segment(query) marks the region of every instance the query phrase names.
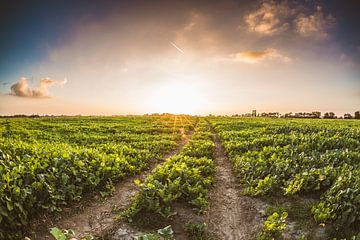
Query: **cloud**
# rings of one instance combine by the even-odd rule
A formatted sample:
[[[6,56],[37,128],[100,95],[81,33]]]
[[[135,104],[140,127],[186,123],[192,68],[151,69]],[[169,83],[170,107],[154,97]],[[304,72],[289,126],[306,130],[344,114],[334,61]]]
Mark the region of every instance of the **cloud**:
[[[288,29],[289,27],[289,23],[285,21],[289,16],[295,15],[295,10],[291,9],[286,1],[281,2],[276,4],[274,1],[266,1],[261,4],[260,8],[253,12],[245,16],[245,20],[248,25],[248,30],[254,32],[264,35],[272,35],[280,33]]]
[[[301,36],[308,37],[310,36],[315,38],[316,39],[324,39],[328,37],[328,35],[327,30],[333,26],[335,22],[335,18],[331,15],[325,15],[321,7],[317,6],[315,11],[312,15],[306,16],[303,14],[298,15],[294,21],[294,22],[296,26],[296,30]]]
[[[271,60],[276,59],[285,62],[291,62],[291,58],[288,57],[281,54],[280,54],[278,50],[273,48],[268,48],[262,51],[249,51],[239,52],[235,54],[232,54],[229,59],[233,61],[243,62],[248,63],[258,63],[265,60]]]
[[[57,84],[58,85],[63,85],[67,83],[67,79],[66,78],[62,81],[54,80],[47,77],[40,80],[38,86],[34,88],[29,87],[27,80],[27,78],[23,77],[18,80],[19,81],[11,86],[11,91],[10,95],[22,97],[35,98],[47,98],[51,97],[51,96],[48,91],[49,87]]]
[[[311,8],[299,3],[284,1],[280,1],[264,0],[258,9],[245,16],[245,21],[250,32],[254,32],[266,36],[270,36],[286,32],[293,32],[304,37],[311,37],[318,40],[326,39],[328,35],[327,31],[335,24],[335,18],[329,14],[325,14],[321,6],[316,6],[315,9]]]

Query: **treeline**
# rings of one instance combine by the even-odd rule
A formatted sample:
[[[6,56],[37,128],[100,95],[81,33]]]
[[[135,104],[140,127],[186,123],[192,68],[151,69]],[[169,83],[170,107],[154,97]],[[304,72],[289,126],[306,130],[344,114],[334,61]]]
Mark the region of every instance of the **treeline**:
[[[4,115],[0,116],[0,118],[32,118],[49,117],[64,117],[68,115],[43,115],[33,114],[29,115],[23,114],[16,114],[14,115]],[[82,116],[80,115],[75,115],[78,116]]]
[[[307,118],[320,119],[320,118],[327,119],[360,119],[360,111],[355,111],[354,115],[347,113],[342,116],[336,116],[334,112],[325,112],[324,115],[321,115],[321,112],[316,111],[312,112],[305,112],[291,113],[293,112],[282,114],[278,112],[265,112],[257,114],[254,109],[252,113],[239,114],[235,114],[231,117],[260,117],[283,118]],[[18,114],[14,115],[4,115],[0,116],[0,118],[30,118],[51,117],[66,117],[69,115],[42,115],[34,114],[30,115],[22,114]],[[144,114],[144,116],[171,116],[177,114],[164,113],[158,114],[160,113],[155,113],[151,114]],[[71,117],[80,117],[83,115],[74,115]],[[119,116],[123,116],[121,115],[111,115],[114,117]],[[214,115],[210,114],[207,116],[216,116]],[[186,116],[188,115],[181,114],[181,116]],[[136,116],[134,115],[124,115],[127,116]],[[89,114],[85,116],[90,116]],[[223,115],[216,115],[221,116]]]
[[[360,111],[356,111],[353,115],[349,113],[347,113],[342,116],[336,116],[334,112],[325,112],[324,115],[321,115],[321,112],[316,111],[312,112],[302,112],[294,113],[290,112],[290,113],[281,114],[278,112],[265,112],[257,114],[256,115],[256,111],[253,111],[253,113],[239,114],[235,114],[231,116],[234,117],[262,117],[283,118],[306,118],[321,119],[319,118],[328,119],[360,119]]]

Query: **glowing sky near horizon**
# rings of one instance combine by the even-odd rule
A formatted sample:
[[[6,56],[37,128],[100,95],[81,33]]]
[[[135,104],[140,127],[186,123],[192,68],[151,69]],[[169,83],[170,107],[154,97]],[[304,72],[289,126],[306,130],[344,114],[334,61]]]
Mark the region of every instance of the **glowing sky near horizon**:
[[[0,33],[2,37],[0,44],[0,114],[83,114],[87,115],[138,114],[158,112],[201,114],[231,114],[248,112],[252,110],[289,112],[306,111],[333,111],[339,114],[360,110],[360,33],[356,24],[360,21],[357,1],[263,1],[75,1],[66,1],[55,3],[44,1],[23,2],[5,1],[0,4]]]

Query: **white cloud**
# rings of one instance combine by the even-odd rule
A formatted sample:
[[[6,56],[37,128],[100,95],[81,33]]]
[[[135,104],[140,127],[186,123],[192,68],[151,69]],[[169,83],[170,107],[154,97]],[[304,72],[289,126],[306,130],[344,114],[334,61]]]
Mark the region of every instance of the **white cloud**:
[[[47,77],[40,80],[38,86],[34,88],[29,87],[27,80],[27,78],[23,77],[19,79],[19,81],[11,86],[11,95],[16,96],[22,97],[37,98],[48,98],[52,96],[48,93],[48,88],[53,85],[58,84],[58,85],[62,85],[66,84],[67,80],[66,78],[62,81],[54,80]]]

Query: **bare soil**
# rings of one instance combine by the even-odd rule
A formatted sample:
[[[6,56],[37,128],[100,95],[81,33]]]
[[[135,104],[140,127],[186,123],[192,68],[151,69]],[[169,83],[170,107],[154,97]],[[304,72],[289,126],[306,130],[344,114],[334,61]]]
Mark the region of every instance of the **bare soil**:
[[[64,209],[64,213],[56,218],[48,216],[44,216],[42,223],[37,222],[32,228],[31,235],[32,239],[38,240],[53,239],[53,238],[49,233],[49,228],[53,227],[57,227],[61,229],[73,229],[77,238],[90,235],[97,237],[101,237],[116,225],[117,230],[114,233],[114,239],[135,239],[133,238],[141,233],[132,229],[124,223],[116,220],[117,212],[125,209],[130,206],[132,197],[137,193],[138,189],[133,180],[140,179],[144,180],[159,163],[172,156],[179,153],[182,148],[188,141],[193,132],[191,132],[187,135],[183,135],[182,140],[177,149],[165,155],[160,161],[151,163],[148,169],[135,176],[130,176],[124,179],[115,185],[115,191],[112,196],[104,200],[98,197],[86,198],[79,203],[75,204],[70,208]]]
[[[173,207],[177,214],[175,216],[172,220],[171,223],[172,228],[174,231],[174,238],[177,240],[189,240],[191,239],[187,233],[184,228],[187,223],[192,222],[196,222],[201,223],[205,222],[205,217],[206,216],[197,214],[195,211],[184,204],[178,203],[173,206]]]
[[[217,168],[215,176],[215,183],[214,187],[210,193],[210,207],[206,219],[208,227],[207,234],[213,238],[217,239],[236,240],[245,240],[254,239],[256,235],[260,230],[263,219],[263,215],[265,204],[258,199],[248,197],[241,194],[241,187],[238,183],[236,178],[233,173],[231,163],[227,157],[216,132],[212,129],[214,141],[216,145],[216,158]]]

